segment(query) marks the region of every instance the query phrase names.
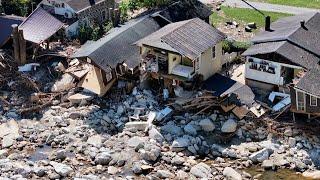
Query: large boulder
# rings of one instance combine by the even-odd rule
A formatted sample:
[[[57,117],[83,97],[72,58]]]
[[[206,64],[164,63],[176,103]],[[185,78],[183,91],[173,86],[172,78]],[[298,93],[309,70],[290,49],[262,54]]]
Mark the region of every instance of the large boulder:
[[[237,171],[230,167],[226,167],[223,171],[223,174],[227,179],[232,180],[242,180],[242,177],[241,176]]]
[[[200,163],[192,167],[190,171],[191,173],[192,174],[197,177],[200,178],[208,178],[212,177],[210,165],[209,167],[208,165],[204,163]]]
[[[268,159],[269,157],[273,152],[273,151],[274,150],[265,148],[261,150],[257,152],[256,152],[249,156],[249,158],[252,162],[256,163],[263,162],[263,161]]]
[[[112,159],[112,157],[110,153],[108,152],[102,152],[98,154],[97,154],[95,158],[95,163],[97,164],[104,165],[108,165],[109,163]]]
[[[224,133],[232,133],[236,131],[237,129],[237,122],[235,120],[231,119],[227,120],[222,126],[221,131]]]
[[[63,177],[64,177],[68,176],[72,171],[73,173],[73,169],[69,166],[65,164],[59,163],[52,161],[51,160],[50,164],[54,169],[56,173],[57,173]]]
[[[201,126],[202,130],[206,132],[210,132],[214,130],[215,128],[215,126],[213,122],[209,119],[204,119],[200,121],[199,124]]]

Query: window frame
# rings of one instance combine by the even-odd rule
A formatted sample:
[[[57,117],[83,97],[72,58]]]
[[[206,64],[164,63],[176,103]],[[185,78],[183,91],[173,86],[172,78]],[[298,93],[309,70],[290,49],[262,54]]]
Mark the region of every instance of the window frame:
[[[212,59],[215,59],[216,57],[216,46],[214,46],[210,49],[212,49]]]
[[[309,97],[310,95],[310,106],[312,107],[316,107],[317,106],[317,102],[318,98],[317,97],[310,94]],[[312,104],[312,98],[315,98],[315,104]]]

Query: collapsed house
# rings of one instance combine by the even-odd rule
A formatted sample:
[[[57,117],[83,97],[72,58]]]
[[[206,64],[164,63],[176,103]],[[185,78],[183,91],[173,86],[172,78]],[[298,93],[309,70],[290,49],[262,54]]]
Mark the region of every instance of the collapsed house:
[[[0,48],[6,45],[11,38],[11,35],[13,30],[12,25],[17,24],[15,25],[20,25],[24,20],[25,18],[17,16],[11,15],[7,15],[1,14],[0,17],[0,26],[1,30],[0,37]]]
[[[319,30],[320,26],[320,13],[311,13],[307,14],[294,16],[281,19],[273,23],[271,27],[272,31],[263,31],[253,38],[253,46],[243,53],[246,58],[245,73],[246,83],[251,86],[269,90],[274,90],[287,93],[271,93],[269,97],[273,95],[278,94],[283,97],[278,106],[282,108],[291,104],[291,111],[295,113],[299,113],[311,115],[318,115],[320,111],[318,103],[319,99],[319,84],[320,74],[318,73],[320,58],[320,35]]]
[[[222,64],[222,40],[224,40],[226,36],[215,28],[198,18],[174,23],[168,25],[146,37],[138,41],[137,44],[140,48],[141,62],[141,72],[142,80],[147,78],[149,74],[154,78],[157,79],[163,78],[167,88],[172,84],[177,85],[181,82],[192,81],[196,75],[201,75],[203,80],[205,80],[217,72],[221,70]]]
[[[304,69],[310,69],[316,66],[318,66],[320,54],[320,36],[319,31],[320,17],[320,13],[314,13],[310,14],[300,15],[283,18],[271,24],[272,31],[263,31],[253,38],[253,45],[246,51],[242,54],[246,57],[245,73],[246,83],[251,86],[266,89],[272,89],[275,87],[280,88],[291,83],[297,74]]]
[[[119,11],[116,7],[114,0],[69,0],[65,1],[61,0],[42,0],[38,6],[41,7],[51,14],[58,18],[60,20],[65,23],[66,27],[65,28],[66,36],[71,37],[77,35],[79,27],[83,24],[92,25],[95,23],[102,24],[108,21],[113,22],[113,17],[119,17]]]
[[[137,17],[118,27],[114,28],[104,37],[97,41],[88,41],[71,57],[79,59],[82,63],[89,63],[91,66],[91,70],[83,77],[78,85],[79,86],[96,94],[103,97],[116,81],[118,79],[129,74],[131,79],[139,79],[140,52],[140,48],[134,44],[139,40],[153,33],[169,23],[175,22],[175,16],[186,18],[190,17],[178,11],[172,11],[172,8],[179,8],[178,4],[183,2],[178,2],[161,11]],[[193,16],[199,15],[201,18],[206,19],[209,17],[209,13],[205,15],[201,12],[198,12],[199,9],[203,10],[204,6],[200,8],[189,9]],[[196,6],[199,6],[198,2]]]

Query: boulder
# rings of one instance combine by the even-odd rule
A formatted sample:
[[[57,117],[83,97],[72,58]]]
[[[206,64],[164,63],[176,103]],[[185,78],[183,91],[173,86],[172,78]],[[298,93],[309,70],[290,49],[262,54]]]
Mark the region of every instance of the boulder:
[[[221,131],[224,133],[232,133],[236,131],[237,129],[237,124],[235,120],[231,119],[227,120],[222,126]]]
[[[151,130],[149,130],[149,136],[150,138],[155,140],[159,143],[163,143],[164,139],[164,138],[160,132],[156,129],[155,128],[151,128]]]
[[[256,163],[263,162],[263,161],[268,159],[269,157],[273,152],[273,150],[265,148],[261,150],[256,152],[249,156],[249,158],[252,162]]]
[[[109,163],[112,159],[112,157],[110,153],[108,152],[102,152],[98,154],[97,154],[94,161],[95,161],[96,164],[104,165],[108,165]]]
[[[179,156],[175,156],[171,161],[171,164],[176,165],[181,165],[185,162],[184,158]]]
[[[73,173],[73,169],[69,166],[65,164],[59,163],[52,161],[51,160],[50,164],[54,169],[56,173],[57,173],[63,177],[67,177],[72,171]]]
[[[190,142],[189,139],[181,137],[182,138],[179,138],[173,141],[173,142],[171,146],[172,151],[177,151],[177,152],[181,151],[185,149],[189,146]]]
[[[207,132],[211,132],[215,129],[215,125],[213,123],[210,119],[204,119],[200,121],[199,124],[201,127],[203,131]]]
[[[210,178],[212,176],[211,172],[211,168],[206,164],[204,163],[200,163],[196,165],[191,168],[190,173],[199,178]]]
[[[230,167],[226,167],[223,171],[223,175],[228,179],[233,180],[242,180],[242,177],[241,176],[237,171]]]
[[[158,177],[162,179],[166,179],[167,178],[171,179],[175,177],[176,176],[172,173],[166,170],[158,170],[156,174],[157,176]]]
[[[143,144],[148,140],[144,137],[134,136],[135,137],[131,137],[127,142],[127,145],[130,147],[134,147],[134,148],[138,146],[139,144]]]
[[[119,172],[118,168],[117,168],[113,166],[109,166],[108,169],[108,174],[114,175],[118,173]]]
[[[198,135],[197,134],[197,131],[194,127],[193,125],[189,124],[188,124],[184,127],[184,131],[188,134],[194,136]]]
[[[183,130],[178,126],[176,126],[176,125],[172,123],[170,125],[169,123],[161,127],[161,131],[165,132],[163,133],[168,133],[174,135],[179,136],[183,134]]]
[[[271,160],[267,160],[269,159],[265,160],[262,162],[262,163],[261,167],[267,170],[272,169],[276,168],[275,167],[275,165],[273,161]]]
[[[147,161],[151,161],[153,162],[157,160],[161,153],[161,151],[160,147],[156,146],[157,145],[147,144],[144,149],[140,150],[140,154],[142,158],[143,159]]]
[[[103,142],[102,138],[103,139],[100,135],[93,135],[95,136],[90,136],[87,141],[87,143],[95,147],[100,148],[102,145],[102,140]]]

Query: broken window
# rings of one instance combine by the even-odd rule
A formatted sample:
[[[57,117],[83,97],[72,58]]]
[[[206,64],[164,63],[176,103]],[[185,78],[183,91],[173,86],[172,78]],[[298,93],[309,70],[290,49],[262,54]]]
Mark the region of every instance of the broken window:
[[[310,106],[317,106],[317,97],[310,95]]]
[[[103,83],[106,84],[110,81],[112,80],[112,69],[110,68],[108,68],[107,71],[105,71],[101,70],[102,77],[103,79]]]

